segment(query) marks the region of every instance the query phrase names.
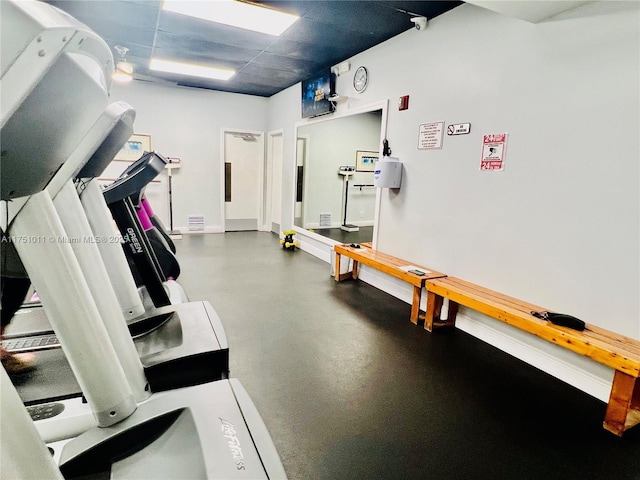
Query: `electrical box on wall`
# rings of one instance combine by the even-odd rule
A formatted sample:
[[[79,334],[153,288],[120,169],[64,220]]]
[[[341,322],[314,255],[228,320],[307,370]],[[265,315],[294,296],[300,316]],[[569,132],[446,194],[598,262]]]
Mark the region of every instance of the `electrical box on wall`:
[[[402,177],[402,164],[396,157],[382,157],[384,158],[375,164],[374,177],[374,186],[378,188],[400,188]]]

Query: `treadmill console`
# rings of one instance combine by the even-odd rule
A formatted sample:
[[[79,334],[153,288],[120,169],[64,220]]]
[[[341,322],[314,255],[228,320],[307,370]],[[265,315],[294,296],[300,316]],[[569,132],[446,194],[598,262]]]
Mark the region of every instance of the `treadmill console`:
[[[165,166],[168,162],[164,157],[155,152],[145,152],[142,157],[128,167],[119,177],[116,181],[104,189],[103,193],[107,204],[111,204],[136,194],[164,170]]]

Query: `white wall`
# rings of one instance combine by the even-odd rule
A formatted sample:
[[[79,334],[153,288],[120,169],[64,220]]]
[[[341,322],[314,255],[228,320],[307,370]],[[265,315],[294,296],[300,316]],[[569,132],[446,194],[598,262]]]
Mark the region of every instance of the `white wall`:
[[[411,30],[351,59],[352,72],[337,79],[337,93],[348,96],[351,108],[389,98],[392,107],[401,95],[410,95],[409,111],[389,110],[387,137],[394,154],[404,163],[403,187],[398,191],[383,190],[377,246],[381,250],[554,310],[567,313],[634,338],[640,338],[640,263],[639,130],[640,40],[638,3],[595,1],[535,25],[466,4],[432,20],[424,32]],[[607,398],[611,372],[589,361],[469,311],[462,310],[458,326],[602,399]],[[418,125],[431,121],[471,122],[471,135],[444,138],[443,150],[417,150]],[[509,132],[505,171],[479,172],[483,134]],[[270,99],[270,111],[296,111],[299,107],[299,84]],[[351,86],[353,70],[360,65],[368,66],[371,80],[366,91],[356,98]],[[409,291],[369,270],[361,278],[409,300]],[[285,128],[285,135],[292,135],[292,118],[270,114],[269,128]],[[293,151],[285,151],[285,170],[292,171]]]
[[[126,101],[136,109],[135,132],[152,135],[152,148],[167,157],[180,157],[183,166],[175,172],[173,183],[174,227],[187,231],[189,214],[205,214],[205,231],[217,232],[222,230],[220,178],[221,172],[220,143],[222,127],[261,131],[267,131],[268,99],[253,96],[186,88],[166,86],[134,81],[128,84],[114,84],[110,99]],[[163,222],[168,226],[168,218],[162,218]]]
[[[552,21],[535,25],[467,5],[435,19],[424,34],[413,30],[365,54],[353,63],[369,65],[372,75],[371,95],[393,98],[405,93],[412,95],[409,112],[389,111],[388,130],[389,143],[406,166],[403,187],[398,194],[388,191],[383,195],[378,247],[386,252],[404,255],[440,270],[553,309],[571,313],[588,321],[634,337],[640,337],[639,278],[639,121],[639,44],[638,4],[589,4]],[[449,123],[472,122],[471,135],[445,138],[443,150],[425,151],[416,149],[418,124],[441,119]],[[479,172],[482,134],[509,132],[505,172]],[[456,49],[444,48],[454,43],[462,46]],[[598,281],[607,278],[616,278],[615,282]],[[410,230],[412,235],[397,235]]]
[[[296,135],[295,124],[301,120],[301,96],[300,83],[268,98],[268,120],[269,130],[277,130],[282,129],[283,135],[283,159],[282,172],[283,176],[282,187],[281,230],[288,230],[292,228],[293,216],[295,201],[295,178],[296,170],[295,153]]]

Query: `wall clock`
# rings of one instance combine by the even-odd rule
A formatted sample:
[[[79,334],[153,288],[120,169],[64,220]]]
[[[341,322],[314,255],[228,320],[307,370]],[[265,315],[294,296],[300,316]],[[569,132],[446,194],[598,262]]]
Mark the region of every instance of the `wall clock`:
[[[362,93],[366,89],[368,84],[369,78],[368,70],[363,66],[359,66],[355,72],[353,82],[353,87],[357,93]]]

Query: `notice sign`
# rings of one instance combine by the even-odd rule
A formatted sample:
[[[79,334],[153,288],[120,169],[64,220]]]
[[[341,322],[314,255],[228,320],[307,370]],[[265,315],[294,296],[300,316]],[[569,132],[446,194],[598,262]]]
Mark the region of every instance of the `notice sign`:
[[[483,135],[483,149],[480,170],[486,170],[501,171],[504,169],[505,149],[506,145],[507,133],[503,133],[499,134]]]
[[[442,149],[442,144],[444,128],[444,122],[431,122],[433,123],[421,124],[419,127],[418,149]]]
[[[461,124],[453,124],[448,126],[447,129],[447,135],[451,136],[454,135],[460,135],[469,134],[470,132],[471,124],[469,123],[465,123]]]

